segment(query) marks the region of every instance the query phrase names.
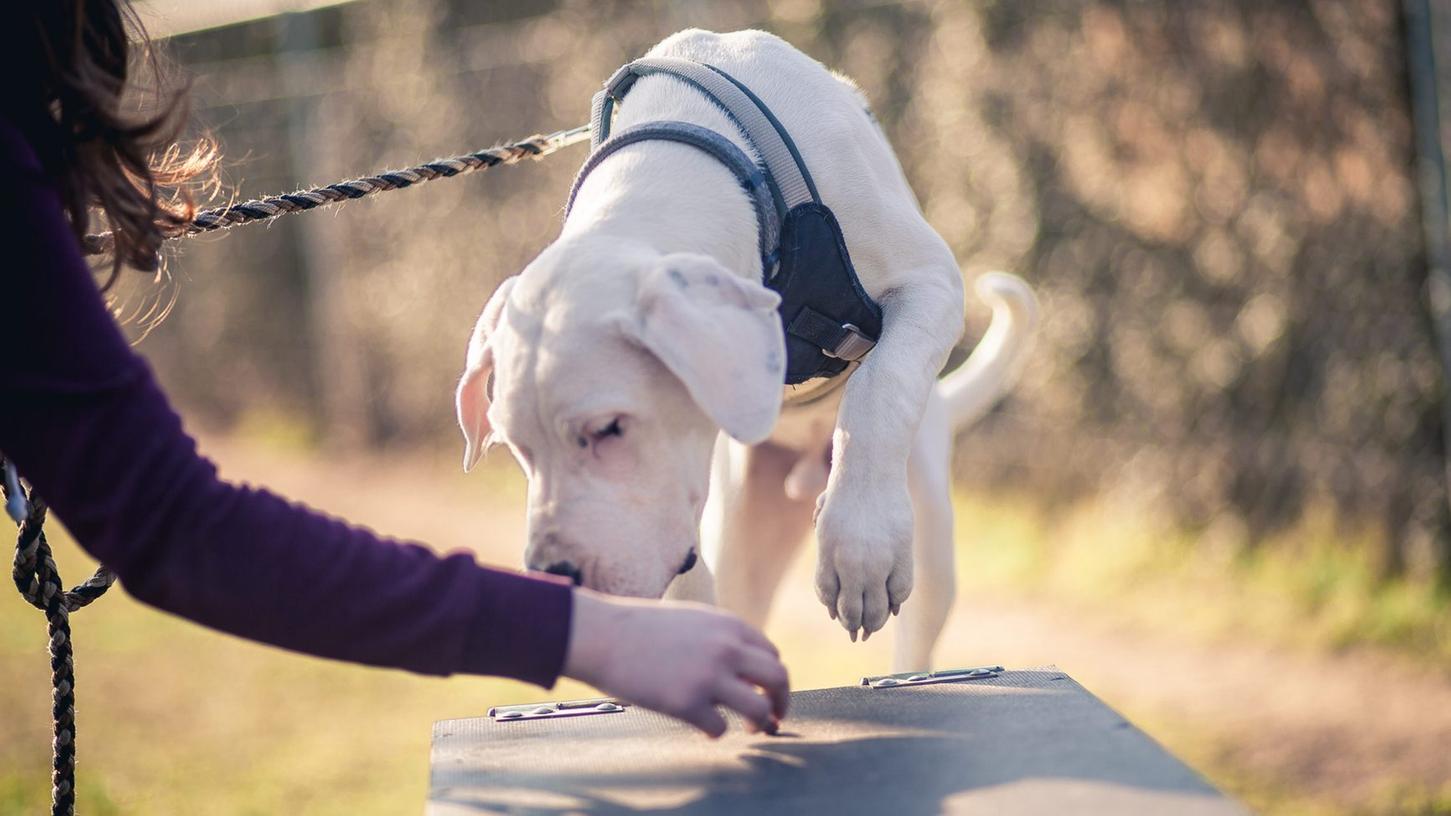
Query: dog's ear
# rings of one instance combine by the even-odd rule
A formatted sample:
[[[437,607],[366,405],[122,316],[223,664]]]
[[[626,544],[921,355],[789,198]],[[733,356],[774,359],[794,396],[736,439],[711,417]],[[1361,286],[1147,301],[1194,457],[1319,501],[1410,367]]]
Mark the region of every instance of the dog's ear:
[[[663,256],[641,276],[634,319],[626,321],[626,332],[652,353],[682,382],[698,406],[730,436],[748,445],[765,440],[779,415],[785,364],[784,339],[777,311],[778,295],[757,282],[735,275],[709,256],[680,253]]]
[[[490,336],[499,324],[508,294],[517,278],[507,279],[498,287],[485,306],[475,326],[467,348],[465,370],[456,389],[456,407],[457,419],[465,437],[464,470],[469,471],[477,463],[486,445],[486,438],[490,430],[487,415],[489,407],[488,380],[494,366],[494,355],[489,343]]]

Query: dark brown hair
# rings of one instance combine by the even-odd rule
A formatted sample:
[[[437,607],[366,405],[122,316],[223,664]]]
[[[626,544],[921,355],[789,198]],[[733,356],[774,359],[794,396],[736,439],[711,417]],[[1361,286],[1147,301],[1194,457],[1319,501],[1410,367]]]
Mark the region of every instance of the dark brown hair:
[[[124,265],[148,271],[157,269],[161,244],[194,216],[196,193],[214,189],[218,152],[214,141],[204,135],[184,149],[177,142],[188,124],[187,82],[174,79],[168,65],[152,46],[129,0],[29,0],[15,4],[4,16],[19,17],[16,34],[22,42],[14,54],[20,72],[7,81],[19,84],[14,112],[28,133],[48,173],[57,181],[74,233],[82,242],[91,224],[91,210],[98,210],[112,235],[110,286]],[[150,75],[144,85],[133,74],[139,69]]]

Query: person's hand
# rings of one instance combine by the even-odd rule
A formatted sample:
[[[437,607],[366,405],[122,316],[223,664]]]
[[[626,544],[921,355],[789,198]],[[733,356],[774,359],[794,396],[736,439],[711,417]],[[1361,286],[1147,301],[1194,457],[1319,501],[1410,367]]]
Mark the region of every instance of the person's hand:
[[[587,683],[612,696],[676,717],[717,738],[727,729],[725,720],[715,707],[720,704],[739,713],[753,730],[773,732],[788,709],[789,679],[775,647],[762,633],[735,617],[707,606],[687,603],[638,601],[614,598],[577,587],[564,675]]]

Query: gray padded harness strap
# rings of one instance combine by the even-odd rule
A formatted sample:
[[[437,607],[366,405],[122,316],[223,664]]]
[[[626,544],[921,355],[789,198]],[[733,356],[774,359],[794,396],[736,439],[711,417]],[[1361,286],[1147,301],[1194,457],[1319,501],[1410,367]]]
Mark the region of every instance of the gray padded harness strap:
[[[642,141],[657,140],[672,141],[697,148],[723,164],[734,173],[749,197],[757,217],[759,250],[765,274],[770,275],[776,264],[781,222],[769,191],[766,176],[758,165],[732,142],[715,131],[690,123],[678,121],[658,121],[631,127],[617,133],[596,148],[576,175],[566,205],[566,218],[585,178],[600,162],[619,149]]]
[[[595,149],[609,137],[614,105],[624,97],[638,78],[653,74],[668,74],[691,84],[717,104],[742,131],[746,139],[759,155],[767,170],[767,180],[781,218],[792,208],[806,202],[820,203],[815,186],[800,155],[785,129],[762,101],[741,83],[715,67],[685,59],[660,57],[640,59],[621,67],[593,99],[591,122],[592,145]]]
[[[737,176],[756,210],[763,283],[782,297],[777,309],[785,334],[787,365],[784,379],[787,386],[817,380],[838,381],[873,348],[883,329],[882,310],[863,289],[854,269],[838,222],[820,198],[803,159],[783,125],[755,93],[717,67],[682,58],[644,58],[621,67],[592,100],[591,133],[594,150],[576,178],[570,197],[570,205],[587,174],[618,148],[648,139],[668,140],[691,145],[723,163]],[[739,130],[755,160],[732,141],[714,130],[681,121],[646,122],[610,136],[614,109],[641,76],[665,74],[687,83],[715,104]]]

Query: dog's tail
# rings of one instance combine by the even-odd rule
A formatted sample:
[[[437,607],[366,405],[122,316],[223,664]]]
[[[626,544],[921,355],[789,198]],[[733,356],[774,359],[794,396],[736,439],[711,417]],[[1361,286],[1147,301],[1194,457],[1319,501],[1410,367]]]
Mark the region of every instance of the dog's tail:
[[[945,403],[951,429],[960,430],[979,420],[1011,386],[1030,347],[1039,316],[1037,300],[1028,284],[1018,277],[1002,272],[990,272],[979,277],[975,284],[976,293],[992,308],[991,324],[982,339],[965,362],[939,382],[937,388]]]

